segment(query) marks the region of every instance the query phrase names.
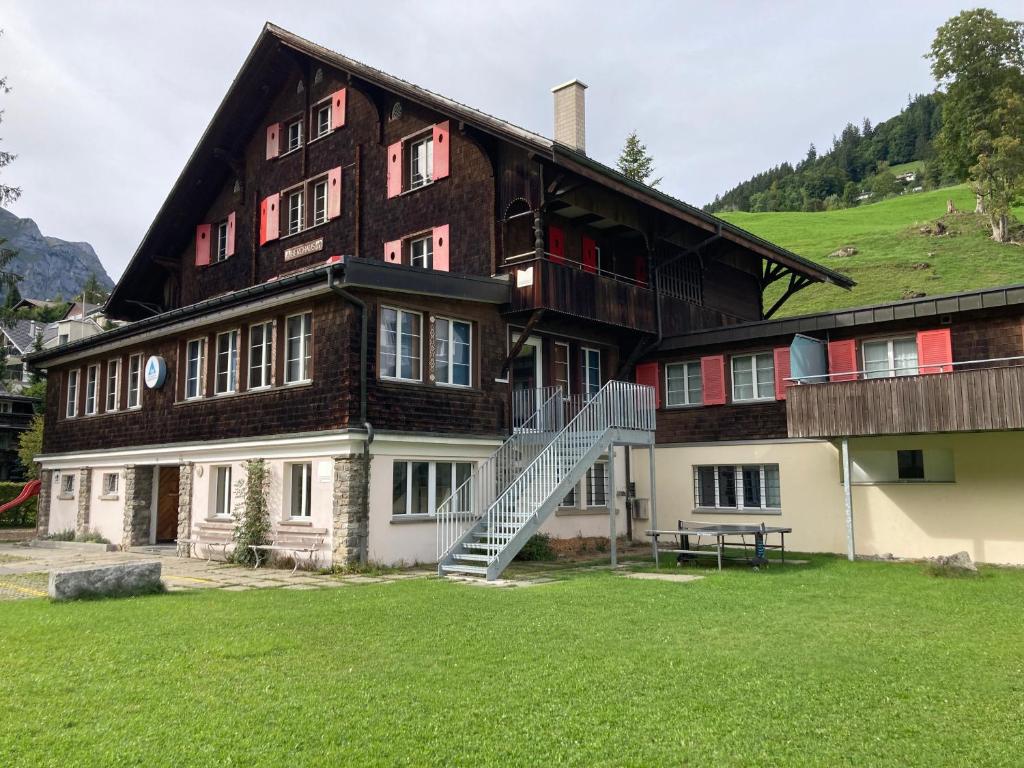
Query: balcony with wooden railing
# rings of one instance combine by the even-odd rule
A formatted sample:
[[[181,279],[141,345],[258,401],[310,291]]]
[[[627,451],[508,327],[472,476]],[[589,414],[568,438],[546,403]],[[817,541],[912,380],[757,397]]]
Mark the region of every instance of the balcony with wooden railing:
[[[787,411],[788,433],[791,438],[825,438],[936,433],[1024,430],[1024,357],[952,362],[952,372],[805,384],[797,383],[787,389]]]

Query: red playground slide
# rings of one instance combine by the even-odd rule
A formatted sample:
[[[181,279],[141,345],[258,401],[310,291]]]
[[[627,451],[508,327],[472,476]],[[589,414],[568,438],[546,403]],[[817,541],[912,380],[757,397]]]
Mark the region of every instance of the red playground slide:
[[[40,480],[36,479],[28,482],[16,498],[0,506],[0,514],[23,503],[32,497],[38,495],[41,485]]]

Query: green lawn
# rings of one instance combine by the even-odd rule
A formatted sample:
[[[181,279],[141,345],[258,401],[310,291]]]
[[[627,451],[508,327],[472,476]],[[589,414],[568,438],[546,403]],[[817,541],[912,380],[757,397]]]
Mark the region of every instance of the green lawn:
[[[688,584],[628,580],[602,571],[531,588],[489,589],[429,579],[315,591],[202,592],[62,605],[38,601],[0,604],[0,701],[0,761],[4,766],[411,765],[479,766],[640,765],[1019,765],[1024,747],[1024,571],[988,569],[982,578],[949,580],[926,576],[919,565],[856,563],[816,556],[811,564],[755,573],[740,567]]]
[[[931,295],[1024,282],[1024,249],[1020,245],[996,243],[990,239],[990,233],[983,219],[972,214],[945,217],[947,199],[952,198],[960,211],[974,212],[974,196],[965,185],[926,192],[916,193],[848,209],[827,212],[725,213],[723,218],[758,235],[853,278],[859,283],[851,292],[828,285],[814,285],[797,294],[784,307],[779,316],[821,311],[900,300],[915,291]],[[921,234],[919,229],[941,218],[949,225],[951,234],[940,237]],[[859,252],[850,258],[831,258],[829,254],[849,244]],[[1024,210],[1017,210],[1018,218],[1024,220]]]

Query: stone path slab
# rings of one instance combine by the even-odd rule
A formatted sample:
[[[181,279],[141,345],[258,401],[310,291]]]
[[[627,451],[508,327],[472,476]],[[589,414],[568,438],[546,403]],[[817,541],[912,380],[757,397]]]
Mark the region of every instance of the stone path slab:
[[[705,578],[704,576],[692,574],[661,573],[637,572],[633,573],[622,574],[627,578],[642,580],[653,580],[682,583],[696,581]]]

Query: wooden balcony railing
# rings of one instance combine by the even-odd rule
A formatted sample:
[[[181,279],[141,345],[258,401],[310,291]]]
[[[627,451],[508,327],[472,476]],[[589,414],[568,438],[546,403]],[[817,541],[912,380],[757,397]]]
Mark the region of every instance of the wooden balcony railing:
[[[583,270],[573,265],[556,263],[544,258],[520,258],[506,265],[512,275],[512,310],[516,311],[542,308],[651,333],[657,332],[653,291],[635,281]]]
[[[787,392],[788,436],[795,438],[819,438],[1024,429],[1024,366],[1014,365],[935,374],[791,386]]]

